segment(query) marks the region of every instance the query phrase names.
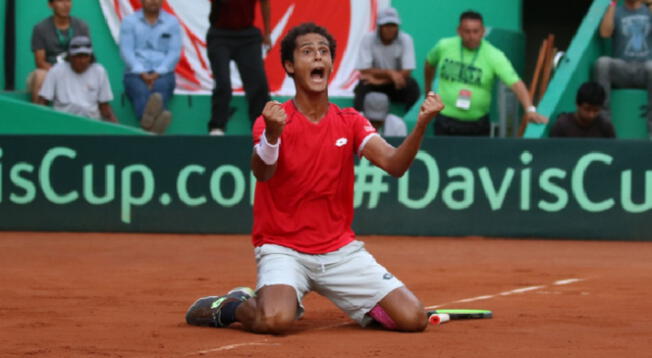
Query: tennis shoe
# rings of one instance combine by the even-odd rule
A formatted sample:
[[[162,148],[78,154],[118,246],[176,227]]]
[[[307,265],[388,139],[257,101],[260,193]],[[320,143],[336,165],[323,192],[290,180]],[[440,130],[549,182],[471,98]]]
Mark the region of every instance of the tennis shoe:
[[[224,296],[210,296],[201,298],[194,302],[188,310],[186,314],[186,322],[191,325],[202,326],[207,326],[219,328],[228,326],[228,324],[224,324],[221,319],[222,313],[222,308],[227,304],[236,301],[243,302],[255,296],[255,292],[250,287],[238,287],[231,290]]]

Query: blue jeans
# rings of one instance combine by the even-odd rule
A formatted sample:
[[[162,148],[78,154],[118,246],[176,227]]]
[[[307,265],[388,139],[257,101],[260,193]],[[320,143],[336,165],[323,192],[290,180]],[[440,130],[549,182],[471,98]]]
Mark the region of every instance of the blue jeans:
[[[133,104],[138,120],[142,118],[145,106],[151,94],[159,92],[163,98],[164,108],[168,109],[168,103],[173,94],[176,84],[175,74],[172,72],[159,76],[150,90],[142,79],[139,74],[131,73],[124,74],[124,87],[127,96]]]

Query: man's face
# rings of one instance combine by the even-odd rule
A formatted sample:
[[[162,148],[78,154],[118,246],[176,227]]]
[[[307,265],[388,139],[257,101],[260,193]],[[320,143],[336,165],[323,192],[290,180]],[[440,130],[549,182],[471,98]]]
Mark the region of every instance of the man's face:
[[[577,106],[577,117],[581,124],[588,125],[592,123],[598,116],[602,110],[602,106],[589,104],[587,103],[583,103]]]
[[[296,47],[293,54],[294,62],[286,61],[284,65],[288,73],[293,74],[296,87],[309,92],[322,92],[327,90],[328,86],[328,82],[333,66],[331,53],[328,40],[324,36],[314,33],[304,34],[296,38]]]
[[[49,5],[55,15],[59,17],[66,17],[70,16],[70,13],[72,5],[72,0],[55,0],[51,2],[50,1]]]
[[[390,43],[397,37],[399,29],[397,24],[386,24],[379,27],[381,41],[384,43]]]
[[[144,11],[149,12],[156,12],[160,10],[161,9],[163,0],[142,0],[142,3]]]
[[[91,56],[87,54],[77,54],[79,55],[70,56],[69,60],[73,71],[80,74],[83,73],[90,67],[91,63]]]
[[[462,40],[464,46],[468,49],[473,50],[477,49],[480,45],[485,33],[485,29],[483,25],[482,21],[473,19],[464,19],[460,24],[458,28],[458,33]]]

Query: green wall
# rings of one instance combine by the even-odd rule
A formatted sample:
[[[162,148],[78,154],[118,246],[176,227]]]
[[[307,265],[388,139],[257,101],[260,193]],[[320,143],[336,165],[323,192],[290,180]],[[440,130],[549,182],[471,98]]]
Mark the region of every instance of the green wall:
[[[0,134],[14,134],[61,135],[65,134],[74,135],[98,135],[102,134],[111,135],[148,135],[143,131],[132,127],[99,121],[55,111],[48,108],[30,103],[22,99],[16,99],[0,93],[0,113],[2,114],[0,122]],[[19,93],[14,96],[26,97],[24,93]]]
[[[5,89],[5,71],[4,67],[5,63],[4,58],[5,31],[4,26],[5,20],[6,0],[0,0],[0,91]]]

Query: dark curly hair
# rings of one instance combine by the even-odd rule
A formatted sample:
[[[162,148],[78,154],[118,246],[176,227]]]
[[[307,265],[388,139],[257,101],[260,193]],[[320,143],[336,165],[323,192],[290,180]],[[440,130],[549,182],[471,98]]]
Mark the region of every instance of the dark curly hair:
[[[296,39],[300,36],[312,33],[318,34],[326,38],[329,44],[329,48],[332,60],[335,60],[336,48],[336,41],[332,36],[325,28],[310,22],[299,25],[291,29],[283,39],[281,43],[281,63],[285,70],[285,61],[289,61],[293,63],[294,61],[293,53],[297,46]],[[291,77],[293,75],[288,73]]]

